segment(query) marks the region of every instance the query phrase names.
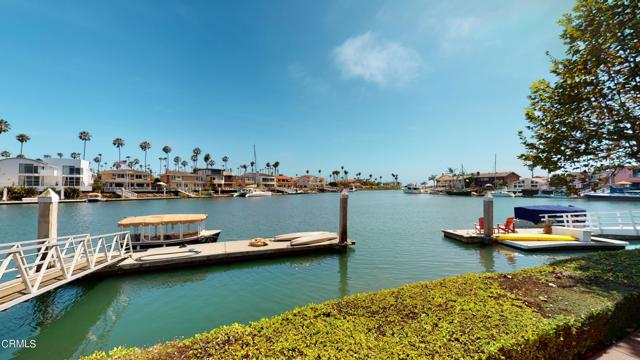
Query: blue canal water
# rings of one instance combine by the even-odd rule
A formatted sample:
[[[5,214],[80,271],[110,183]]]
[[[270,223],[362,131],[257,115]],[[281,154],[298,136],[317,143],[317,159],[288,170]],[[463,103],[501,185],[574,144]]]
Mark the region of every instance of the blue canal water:
[[[118,346],[147,346],[163,341],[190,336],[226,324],[247,323],[301,306],[351,294],[399,286],[407,283],[469,272],[492,272],[511,271],[582,253],[524,253],[500,246],[467,245],[443,238],[440,230],[446,228],[471,228],[482,212],[482,198],[474,198],[404,194],[398,191],[365,192],[350,193],[349,236],[358,242],[347,254],[331,254],[269,260],[77,281],[0,313],[0,339],[34,339],[37,345],[34,349],[0,349],[0,358],[33,359],[77,358],[81,355]],[[339,196],[334,193],[264,198],[232,198],[60,204],[59,213],[59,234],[89,233],[96,234],[116,231],[116,222],[126,216],[165,213],[208,213],[207,229],[223,229],[220,241],[270,236],[288,232],[318,230],[337,230]],[[0,242],[34,239],[37,207],[33,205],[8,206],[0,204]],[[591,210],[640,209],[640,203],[518,198],[495,198],[496,221],[512,215],[514,206],[541,204],[573,205]]]

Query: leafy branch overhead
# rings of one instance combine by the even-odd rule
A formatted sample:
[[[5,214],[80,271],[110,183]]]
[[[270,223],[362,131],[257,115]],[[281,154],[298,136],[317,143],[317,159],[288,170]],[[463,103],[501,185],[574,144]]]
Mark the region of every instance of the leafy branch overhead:
[[[564,30],[560,36],[566,47],[564,59],[551,58],[551,72],[553,81],[543,79],[532,83],[529,97],[530,104],[525,113],[528,131],[518,131],[526,151],[518,157],[528,166],[538,166],[549,171],[576,169],[609,169],[640,162],[640,4],[635,0],[578,0],[572,13],[567,14],[559,21]]]

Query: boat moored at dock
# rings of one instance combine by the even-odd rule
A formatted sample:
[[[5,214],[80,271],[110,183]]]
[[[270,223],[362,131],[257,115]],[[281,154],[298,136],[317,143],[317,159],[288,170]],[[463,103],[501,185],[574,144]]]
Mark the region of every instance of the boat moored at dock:
[[[205,230],[204,223],[208,216],[205,214],[164,214],[162,215],[152,215],[128,217],[118,222],[118,226],[123,230],[127,230],[131,231],[131,245],[134,250],[139,250],[157,247],[171,246],[192,244],[216,242],[222,230]]]
[[[403,188],[403,192],[407,194],[422,194],[426,193],[426,189],[424,187],[414,183],[412,184],[408,184]]]

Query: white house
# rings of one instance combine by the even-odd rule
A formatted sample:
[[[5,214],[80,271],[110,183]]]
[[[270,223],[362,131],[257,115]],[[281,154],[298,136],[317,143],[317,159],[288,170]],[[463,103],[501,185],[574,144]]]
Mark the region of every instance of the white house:
[[[63,183],[64,187],[74,187],[78,188],[82,191],[91,191],[93,183],[93,175],[89,161],[80,159],[67,159],[51,158],[45,160],[48,164],[56,167],[62,171]]]
[[[510,184],[508,188],[509,191],[518,192],[524,190],[545,190],[549,189],[548,183],[546,178],[540,177],[534,177],[532,178],[523,178],[517,181]]]
[[[93,176],[88,161],[76,159],[47,159],[47,162],[43,161],[24,158],[9,158],[0,160],[0,187],[22,186],[23,187],[33,187],[40,191],[49,188],[53,188],[58,190],[64,187],[74,187],[78,188],[82,191],[90,191],[93,183]]]

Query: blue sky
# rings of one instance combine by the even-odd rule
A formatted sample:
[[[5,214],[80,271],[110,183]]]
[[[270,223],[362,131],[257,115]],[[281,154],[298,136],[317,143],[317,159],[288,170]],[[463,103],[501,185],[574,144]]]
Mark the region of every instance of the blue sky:
[[[547,0],[495,1],[255,1],[251,2],[175,1],[0,1],[0,117],[10,121],[13,130],[0,136],[0,150],[20,151],[14,135],[23,132],[31,136],[24,153],[32,158],[59,152],[83,151],[77,133],[86,129],[94,136],[87,146],[87,157],[100,153],[111,163],[118,156],[110,141],[117,136],[126,141],[122,154],[143,159],[137,144],[144,140],[151,141],[150,161],[155,171],[163,144],[172,146],[174,154],[187,159],[195,145],[212,154],[219,165],[222,155],[229,155],[232,168],[251,160],[253,143],[258,147],[258,163],[281,161],[281,172],[293,175],[320,169],[325,173],[343,166],[352,173],[389,176],[399,172],[401,181],[418,181],[464,163],[466,170],[493,171],[493,154],[498,153],[498,170],[512,169],[527,174],[516,156],[522,149],[515,132],[525,126],[523,114],[530,82],[548,75],[549,62],[544,51],[562,56],[557,20],[574,5],[571,1]]]

